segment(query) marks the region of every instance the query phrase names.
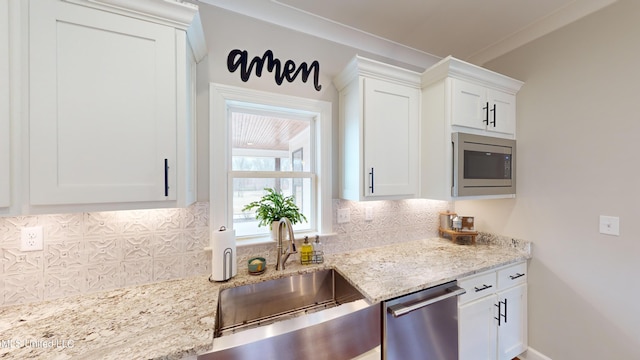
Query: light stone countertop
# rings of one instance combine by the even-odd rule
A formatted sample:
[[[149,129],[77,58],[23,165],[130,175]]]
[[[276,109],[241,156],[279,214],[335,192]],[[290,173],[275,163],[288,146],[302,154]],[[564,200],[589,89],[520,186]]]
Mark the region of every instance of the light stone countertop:
[[[457,245],[448,240],[435,238],[413,241],[329,256],[324,264],[305,267],[289,259],[286,270],[277,273],[270,264],[266,273],[259,276],[249,275],[244,266],[239,266],[238,275],[228,282],[212,283],[204,276],[158,283],[94,294],[65,298],[38,303],[0,308],[0,359],[183,359],[207,351],[212,343],[218,293],[220,289],[282,277],[288,274],[309,272],[324,268],[334,268],[363,293],[372,304],[476,273],[531,258],[530,244],[517,240],[488,238],[476,245]]]

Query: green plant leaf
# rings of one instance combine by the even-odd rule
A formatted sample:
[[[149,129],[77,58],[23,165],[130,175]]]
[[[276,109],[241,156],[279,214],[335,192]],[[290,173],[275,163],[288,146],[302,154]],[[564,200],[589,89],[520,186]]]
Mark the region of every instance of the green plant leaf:
[[[307,222],[307,218],[301,213],[295,202],[295,198],[292,196],[285,197],[282,193],[277,192],[271,188],[265,188],[266,193],[260,200],[249,203],[241,211],[250,211],[256,209],[256,217],[259,221],[259,226],[270,226],[273,221],[278,221],[284,217],[288,218],[292,224]]]

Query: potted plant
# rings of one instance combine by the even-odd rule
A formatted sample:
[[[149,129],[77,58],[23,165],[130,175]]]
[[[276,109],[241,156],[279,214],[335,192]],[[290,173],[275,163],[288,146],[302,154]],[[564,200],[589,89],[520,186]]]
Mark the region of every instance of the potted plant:
[[[280,192],[278,192],[271,188],[265,188],[266,194],[260,200],[249,203],[241,211],[248,211],[256,209],[255,214],[259,222],[258,226],[265,226],[269,225],[274,239],[277,237],[277,222],[284,217],[288,218],[292,224],[301,223],[308,220],[300,211],[294,200],[294,196],[285,196]]]

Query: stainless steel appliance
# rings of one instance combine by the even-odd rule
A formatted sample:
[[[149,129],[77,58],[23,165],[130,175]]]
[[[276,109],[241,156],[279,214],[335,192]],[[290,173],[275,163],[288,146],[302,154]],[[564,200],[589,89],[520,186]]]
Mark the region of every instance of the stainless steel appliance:
[[[453,153],[453,177],[452,196],[510,195],[516,192],[515,170],[516,140],[462,133],[452,133]]]
[[[465,293],[465,290],[457,286],[455,280],[441,285],[423,290],[388,301],[383,303],[384,316],[383,321],[382,358],[392,360],[418,359],[441,360],[458,359],[458,340],[457,297]]]

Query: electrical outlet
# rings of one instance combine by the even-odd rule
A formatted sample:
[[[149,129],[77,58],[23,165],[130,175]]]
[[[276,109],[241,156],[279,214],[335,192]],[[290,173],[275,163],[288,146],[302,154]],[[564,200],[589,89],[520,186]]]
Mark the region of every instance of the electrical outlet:
[[[34,227],[25,227],[21,229],[21,246],[20,250],[24,252],[27,251],[34,251],[43,250],[43,230],[42,226],[36,226]]]
[[[346,209],[338,209],[337,212],[337,223],[346,223],[350,222],[350,209],[348,208],[344,208]]]
[[[602,216],[601,214],[600,218],[599,227],[600,233],[609,235],[620,236],[620,228],[619,217],[607,216]]]

